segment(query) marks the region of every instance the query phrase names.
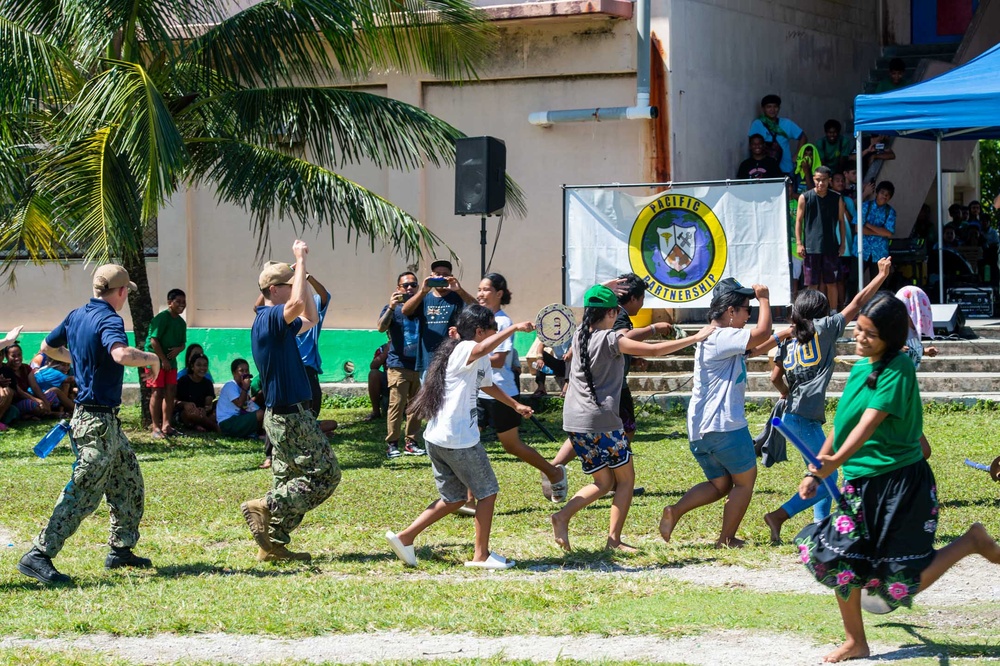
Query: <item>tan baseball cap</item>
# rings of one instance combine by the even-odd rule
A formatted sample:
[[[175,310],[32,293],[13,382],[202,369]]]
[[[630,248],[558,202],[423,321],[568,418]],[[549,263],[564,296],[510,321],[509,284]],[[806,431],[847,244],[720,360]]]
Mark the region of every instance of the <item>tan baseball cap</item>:
[[[114,264],[106,264],[99,267],[93,274],[93,287],[100,291],[104,291],[126,287],[132,292],[138,291],[135,283],[131,281],[128,272],[124,267]]]
[[[263,290],[271,286],[278,286],[292,283],[294,272],[291,266],[287,263],[282,262],[268,261],[265,265],[259,276],[258,283],[260,289]]]

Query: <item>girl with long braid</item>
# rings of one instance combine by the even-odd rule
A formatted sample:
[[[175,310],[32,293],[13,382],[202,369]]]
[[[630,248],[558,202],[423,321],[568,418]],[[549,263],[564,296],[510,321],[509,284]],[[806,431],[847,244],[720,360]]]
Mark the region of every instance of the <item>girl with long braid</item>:
[[[815,496],[822,478],[830,477],[841,467],[844,478],[843,494],[835,513],[803,529],[795,539],[801,560],[818,581],[835,590],[846,634],[844,643],[823,658],[828,663],[869,656],[862,615],[862,594],[875,595],[890,609],[911,605],[913,596],[926,589],[958,561],[976,553],[1000,565],[1000,547],[979,522],[972,525],[961,537],[936,552],[933,548],[939,516],[936,482],[926,459],[931,451],[922,431],[922,406],[912,360],[902,351],[908,331],[907,307],[890,292],[879,292],[861,311],[855,327],[856,353],[864,358],[854,365],[838,405],[833,427],[818,457],[823,466],[819,470],[812,466],[798,488],[803,500]]]
[[[570,551],[568,528],[571,518],[579,511],[615,488],[606,548],[628,551],[636,550],[622,542],[621,534],[633,497],[634,475],[631,449],[624,431],[619,409],[625,354],[636,356],[660,356],[678,351],[707,337],[716,327],[707,326],[694,335],[681,339],[648,344],[627,338],[624,330],[612,330],[619,311],[618,300],[613,291],[604,285],[594,285],[584,294],[584,318],[572,342],[572,356],[563,416],[563,426],[582,465],[583,472],[592,475],[593,482],[585,486],[558,512],[551,516],[555,540],[565,551]]]
[[[477,419],[476,396],[482,390],[521,416],[532,416],[532,409],[515,401],[492,381],[490,354],[516,332],[534,330],[531,321],[510,325],[499,333],[493,313],[487,308],[474,304],[465,307],[459,317],[452,337],[441,343],[428,369],[421,389],[407,408],[410,417],[428,421],[424,437],[440,498],[432,503],[405,529],[397,534],[389,530],[385,536],[396,556],[408,566],[417,566],[413,542],[420,533],[444,517],[459,510],[470,494],[477,502],[475,513],[475,548],[473,557],[465,566],[498,570],[513,567],[515,563],[489,550],[489,541],[498,484],[485,450],[480,441]]]

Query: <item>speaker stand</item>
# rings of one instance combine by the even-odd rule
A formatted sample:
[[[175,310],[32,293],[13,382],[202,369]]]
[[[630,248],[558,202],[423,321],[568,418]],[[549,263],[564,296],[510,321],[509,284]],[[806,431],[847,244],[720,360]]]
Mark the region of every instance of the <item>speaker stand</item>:
[[[480,243],[481,247],[481,279],[486,273],[486,258],[487,238],[486,215],[481,215],[481,239]]]

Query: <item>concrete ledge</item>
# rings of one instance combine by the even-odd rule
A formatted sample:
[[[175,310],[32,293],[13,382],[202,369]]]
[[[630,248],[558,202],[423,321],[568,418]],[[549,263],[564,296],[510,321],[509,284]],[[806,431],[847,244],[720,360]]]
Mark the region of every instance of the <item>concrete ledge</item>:
[[[562,17],[592,15],[601,15],[621,19],[630,19],[633,14],[633,3],[626,0],[561,0],[549,2],[528,2],[516,4],[491,6],[482,9],[491,21],[517,20],[534,19],[552,17]]]
[[[367,396],[368,392],[366,383],[353,382],[341,382],[339,383],[321,383],[321,387],[325,395],[335,395],[348,397],[361,396]],[[135,383],[127,383],[123,385],[122,398],[123,405],[132,405],[137,404],[140,395],[139,384]],[[216,397],[222,388],[222,384],[215,384]]]

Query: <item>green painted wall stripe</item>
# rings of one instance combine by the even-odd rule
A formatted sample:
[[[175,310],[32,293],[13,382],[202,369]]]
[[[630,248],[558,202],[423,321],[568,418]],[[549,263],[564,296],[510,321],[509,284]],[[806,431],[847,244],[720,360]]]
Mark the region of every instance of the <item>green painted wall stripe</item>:
[[[366,383],[371,360],[377,348],[387,339],[385,334],[371,329],[327,329],[318,337],[323,370],[321,382],[339,382],[350,381],[343,367],[348,360],[354,364],[353,380]],[[210,363],[210,371],[216,383],[223,383],[230,378],[229,368],[232,360],[242,357],[252,362],[249,328],[188,328],[187,344],[197,343],[203,346]],[[37,352],[47,333],[27,332],[20,335],[19,339],[27,362]],[[523,359],[534,339],[535,335],[517,332],[513,343]],[[125,382],[138,382],[137,370],[130,368],[126,370]]]

